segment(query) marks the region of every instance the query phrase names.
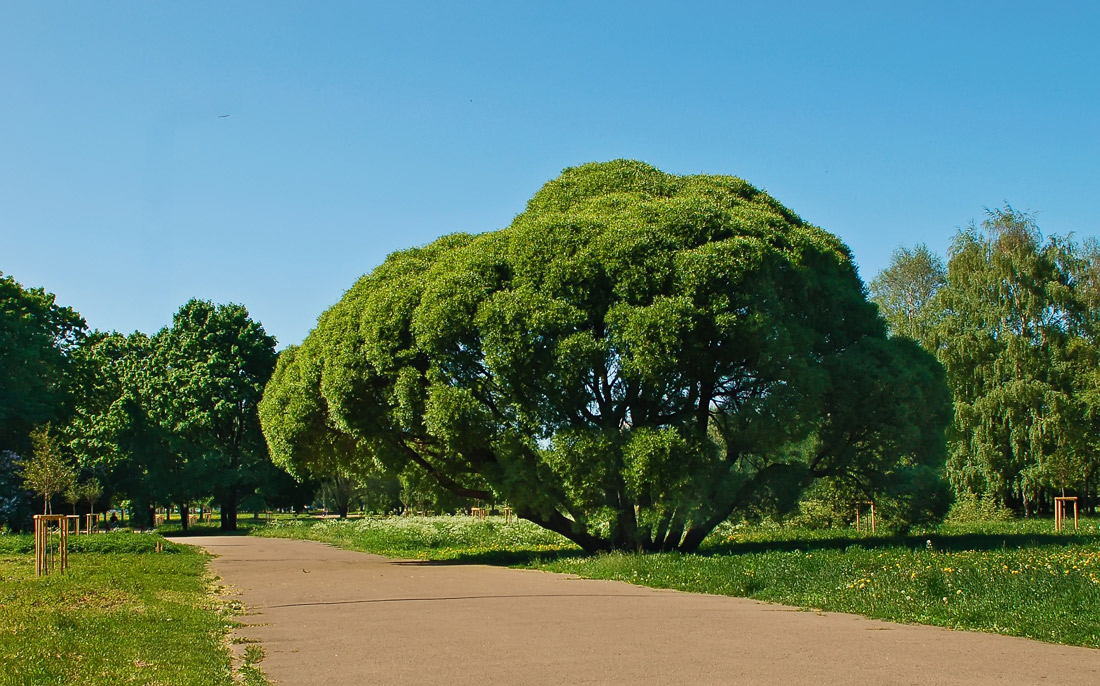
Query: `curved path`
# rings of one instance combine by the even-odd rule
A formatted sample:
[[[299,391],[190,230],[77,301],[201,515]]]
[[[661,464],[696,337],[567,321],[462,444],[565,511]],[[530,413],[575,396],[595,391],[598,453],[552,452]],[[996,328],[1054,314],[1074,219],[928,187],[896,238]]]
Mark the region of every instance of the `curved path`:
[[[750,684],[1100,684],[1100,650],[1051,645],[1024,639],[874,621],[851,615],[809,612],[742,599],[641,588],[618,582],[583,580],[565,575],[482,566],[396,561],[307,541],[242,537],[189,537],[178,542],[201,546],[218,556],[211,567],[252,613],[239,633],[261,642],[268,655],[261,666],[276,684],[339,686],[343,684]]]

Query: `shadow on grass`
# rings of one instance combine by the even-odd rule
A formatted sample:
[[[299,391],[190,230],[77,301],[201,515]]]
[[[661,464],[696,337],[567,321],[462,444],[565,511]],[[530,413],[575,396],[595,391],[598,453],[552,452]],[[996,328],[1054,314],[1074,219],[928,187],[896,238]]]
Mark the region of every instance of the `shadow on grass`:
[[[157,528],[156,532],[166,537],[215,536],[248,536],[253,528],[259,528],[259,524],[254,526],[238,524],[238,528],[234,530],[222,530],[219,525],[192,525],[185,531],[179,526],[170,523]]]
[[[733,555],[778,552],[825,550],[908,548],[915,550],[926,550],[930,541],[933,549],[942,552],[983,551],[1048,546],[1065,547],[1100,543],[1100,535],[1034,534],[971,534],[941,534],[877,536],[862,538],[841,537],[827,538],[809,538],[778,541],[749,541],[710,545],[700,549],[696,554],[703,556]],[[482,565],[524,567],[571,557],[585,557],[589,555],[579,548],[554,551],[525,550],[473,552],[460,555],[450,560],[400,560],[394,564],[415,566],[468,565]]]
[[[826,538],[810,538],[763,541],[738,541],[708,545],[698,552],[702,555],[729,555],[777,552],[824,550],[845,550],[849,548],[875,549],[904,547],[916,550],[931,548],[938,551],[958,552],[971,550],[982,551],[1048,546],[1066,547],[1100,543],[1100,535],[1021,533],[975,533],[955,534],[929,533],[921,535],[870,536],[861,538],[844,537]]]
[[[482,565],[508,567],[529,566],[536,563],[543,563],[565,558],[586,556],[581,549],[567,549],[554,551],[536,550],[494,551],[476,552],[461,554],[452,559],[440,560],[392,560],[393,564],[405,566],[437,566]]]

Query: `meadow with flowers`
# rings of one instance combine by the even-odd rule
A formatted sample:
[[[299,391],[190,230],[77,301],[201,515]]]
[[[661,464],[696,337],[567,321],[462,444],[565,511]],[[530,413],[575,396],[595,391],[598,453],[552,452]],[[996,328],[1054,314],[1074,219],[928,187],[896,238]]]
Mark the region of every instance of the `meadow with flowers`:
[[[1055,534],[1050,520],[1039,519],[943,525],[904,536],[874,536],[851,529],[807,529],[775,524],[725,524],[713,533],[698,554],[611,554],[587,556],[569,541],[528,522],[492,517],[485,520],[461,516],[435,517],[383,517],[319,522],[278,520],[253,532],[261,535],[313,539],[343,547],[396,557],[472,563],[507,564],[594,578],[613,579],[646,586],[743,597],[791,605],[813,611],[849,612],[880,619],[1020,636],[1056,643],[1100,647],[1100,520],[1084,520],[1077,532]]]

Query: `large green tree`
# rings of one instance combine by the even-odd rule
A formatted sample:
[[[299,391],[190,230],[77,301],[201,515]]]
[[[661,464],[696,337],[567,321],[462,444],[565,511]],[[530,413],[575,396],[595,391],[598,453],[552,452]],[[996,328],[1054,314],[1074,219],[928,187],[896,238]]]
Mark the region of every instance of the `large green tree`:
[[[26,289],[11,277],[0,274],[0,449],[26,453],[30,447],[30,435],[34,427],[50,422],[59,424],[66,414],[69,396],[68,371],[71,351],[78,346],[85,333],[85,321],[71,308],[56,305],[55,296],[39,288]]]
[[[156,365],[150,338],[137,332],[128,336],[95,332],[73,354],[73,370],[75,394],[71,419],[64,429],[69,448],[84,473],[103,481],[106,497],[110,499],[117,495],[130,499],[137,525],[152,525],[152,509],[155,505],[171,503],[181,479],[181,466],[170,446],[169,435],[159,418],[163,414],[166,397],[162,392],[161,369]]]
[[[815,477],[842,475],[873,489],[906,481],[904,474],[941,463],[949,402],[935,361],[913,344],[888,338],[842,243],[738,178],[714,176],[672,177],[639,162],[618,161],[570,169],[539,191],[507,229],[477,236],[451,235],[422,248],[396,253],[362,279],[328,312],[295,355],[285,358],[267,390],[265,432],[275,460],[301,471],[320,461],[399,468],[412,462],[452,492],[473,497],[503,497],[525,518],[564,535],[587,549],[694,550],[714,527],[739,510],[788,507]]]
[[[172,326],[157,333],[152,340],[154,368],[159,372],[152,381],[159,403],[156,413],[168,432],[172,450],[181,465],[174,496],[184,507],[192,499],[211,491],[221,510],[221,528],[235,530],[239,500],[257,486],[253,477],[268,456],[256,409],[276,362],[275,339],[265,333],[261,325],[251,319],[245,307],[235,304],[215,305],[209,301],[190,300],[174,315]]]
[[[1078,444],[1080,471],[1076,476],[1082,491],[1091,498],[1100,482],[1100,243],[1095,239],[1086,239],[1074,252],[1074,258],[1066,265],[1071,277],[1078,315],[1069,352],[1076,401],[1079,405],[1080,415]],[[1095,500],[1090,500],[1090,508],[1095,510]]]
[[[952,245],[946,282],[936,300],[940,318],[931,343],[946,370],[954,396],[955,414],[951,429],[948,474],[957,492],[987,495],[1030,512],[1043,498],[1044,489],[1078,485],[1085,470],[1082,397],[1078,394],[1078,377],[1091,367],[1089,347],[1081,335],[1087,308],[1083,308],[1073,270],[1080,263],[1077,245],[1056,236],[1044,241],[1033,217],[1007,206],[990,210],[982,224],[959,232]]]

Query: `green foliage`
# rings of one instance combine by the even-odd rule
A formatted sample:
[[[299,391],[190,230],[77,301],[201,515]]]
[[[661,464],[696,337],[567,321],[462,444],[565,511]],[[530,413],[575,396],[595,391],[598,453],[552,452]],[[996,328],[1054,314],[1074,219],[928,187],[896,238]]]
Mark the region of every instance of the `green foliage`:
[[[905,534],[915,526],[929,526],[941,521],[948,512],[952,502],[949,486],[938,470],[927,467],[897,469],[877,484],[873,492],[876,515],[876,529],[884,533]],[[818,480],[805,494],[798,504],[798,512],[788,520],[792,526],[813,529],[833,529],[854,524],[856,509],[860,510],[865,520],[869,515],[869,493],[850,480],[832,477]]]
[[[1096,491],[1100,465],[1100,314],[1100,248],[1094,239],[1079,243],[1055,236],[1044,240],[1032,216],[1007,206],[990,210],[980,226],[971,225],[956,235],[947,266],[924,246],[896,251],[891,265],[873,280],[871,291],[894,335],[916,339],[943,363],[954,400],[946,473],[955,491],[960,516],[984,516],[993,513],[991,502],[1027,513],[1049,506],[1050,496],[1068,491],[1087,496]]]
[[[64,420],[70,391],[68,381],[69,357],[73,349],[79,345],[85,333],[85,321],[71,308],[57,306],[54,296],[39,288],[27,289],[10,277],[0,273],[0,451],[9,450],[22,454],[30,447],[29,434],[34,427],[51,422],[59,423]]]
[[[69,547],[72,553],[113,555],[154,553],[159,542],[165,554],[175,554],[190,550],[164,539],[158,534],[133,533],[128,531],[117,531],[91,535],[69,536]],[[0,536],[0,554],[25,554],[32,553],[34,549],[33,535],[8,535]]]
[[[51,500],[54,495],[65,492],[75,484],[75,472],[61,454],[61,447],[57,438],[51,431],[48,423],[45,427],[32,431],[30,436],[32,445],[32,457],[23,461],[19,466],[19,474],[29,489],[43,497],[43,514],[52,513]]]
[[[0,273],[0,526],[20,529],[28,527],[33,506],[33,495],[22,487],[22,480],[16,477],[15,468],[31,451],[30,434],[35,427],[50,424],[61,427],[69,416],[71,402],[76,396],[72,382],[72,356],[85,337],[85,321],[72,309],[56,305],[54,296],[39,288],[27,289],[10,277]]]
[[[212,491],[222,510],[222,529],[236,529],[236,509],[241,496],[258,487],[252,475],[270,460],[260,430],[257,406],[276,363],[275,342],[240,304],[216,305],[206,301],[190,300],[175,314],[172,326],[157,333],[152,342],[154,368],[160,372],[149,379],[159,402],[155,410],[160,425],[167,431],[172,451],[181,464],[174,475],[173,496],[182,503]]]
[[[944,313],[933,342],[955,395],[955,408],[948,473],[957,492],[983,495],[1033,508],[1047,488],[1081,487],[1096,469],[1097,454],[1088,444],[1088,428],[1097,426],[1089,420],[1080,375],[1095,363],[1096,340],[1081,335],[1087,315],[1077,294],[1077,280],[1072,270],[1078,247],[1057,237],[1043,242],[1033,218],[1007,207],[990,211],[980,230],[976,226],[959,233],[952,248],[946,285],[938,298]]]
[[[154,358],[153,344],[147,336],[136,332],[128,336],[95,332],[73,354],[74,384],[77,390],[72,416],[64,431],[68,447],[83,473],[103,482],[106,501],[120,494],[135,502],[138,519],[146,515],[147,506],[170,501],[182,480],[182,465],[170,446],[169,429],[160,422],[166,397],[157,379],[162,373]]]
[[[24,483],[18,472],[21,458],[12,451],[0,451],[0,534],[9,531],[28,530],[32,528],[33,509],[32,508],[33,494],[24,488]]]
[[[1012,511],[1004,506],[995,498],[988,494],[981,496],[968,492],[958,494],[945,519],[945,523],[954,524],[997,521],[1010,521],[1014,518]]]
[[[315,540],[350,549],[401,558],[487,562],[494,560],[505,561],[526,555],[552,555],[561,552],[579,553],[579,548],[563,537],[529,522],[514,519],[507,523],[503,517],[493,516],[486,519],[464,516],[402,516],[398,517],[369,517],[360,519],[315,521],[301,520],[276,520],[263,528],[252,530],[252,534],[270,537]]]
[[[766,194],[733,177],[668,175],[639,162],[619,161],[570,169],[542,188],[507,229],[478,236],[451,235],[426,246],[393,254],[324,314],[301,348],[283,359],[266,392],[261,415],[273,458],[296,473],[316,473],[336,465],[362,472],[415,465],[458,496],[510,501],[521,516],[570,538],[589,551],[614,548],[693,550],[716,525],[738,510],[793,508],[804,486],[822,475],[848,478],[867,490],[897,479],[902,471],[939,465],[948,404],[936,362],[913,344],[888,339],[850,261],[849,251],[836,237],[806,223]]]
[[[102,486],[98,479],[92,477],[78,484],[75,490],[75,494],[78,500],[86,502],[89,506],[90,513],[94,513],[94,506],[96,501],[101,497],[103,490]]]
[[[922,243],[912,249],[901,247],[894,251],[890,265],[876,276],[870,286],[871,299],[878,305],[880,312],[888,324],[891,335],[906,337],[924,344],[929,341],[933,327],[938,323],[937,312],[934,302],[936,295],[946,282],[947,272],[942,260]]]

